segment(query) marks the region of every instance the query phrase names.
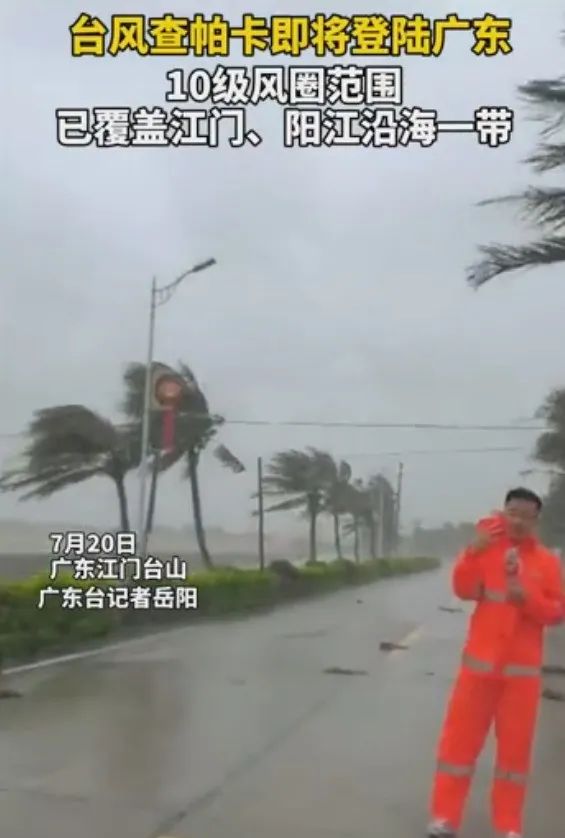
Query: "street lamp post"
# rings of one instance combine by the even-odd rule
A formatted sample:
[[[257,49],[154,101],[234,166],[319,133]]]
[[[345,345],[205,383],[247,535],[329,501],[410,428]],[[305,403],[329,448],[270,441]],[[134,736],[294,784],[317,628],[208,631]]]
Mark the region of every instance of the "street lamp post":
[[[139,554],[142,560],[146,555],[147,544],[146,511],[146,497],[147,481],[149,470],[149,447],[152,370],[153,364],[155,332],[156,308],[168,302],[184,279],[189,275],[200,272],[216,264],[216,259],[209,259],[192,267],[169,284],[161,287],[157,286],[156,277],[152,281],[150,299],[149,328],[148,339],[141,432],[139,509],[138,524]]]

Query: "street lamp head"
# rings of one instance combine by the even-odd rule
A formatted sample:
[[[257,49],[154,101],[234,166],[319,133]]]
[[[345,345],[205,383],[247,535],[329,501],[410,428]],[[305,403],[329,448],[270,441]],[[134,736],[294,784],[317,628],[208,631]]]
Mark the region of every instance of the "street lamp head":
[[[212,258],[200,263],[196,264],[192,269],[192,273],[196,273],[211,267],[216,264],[216,259]]]

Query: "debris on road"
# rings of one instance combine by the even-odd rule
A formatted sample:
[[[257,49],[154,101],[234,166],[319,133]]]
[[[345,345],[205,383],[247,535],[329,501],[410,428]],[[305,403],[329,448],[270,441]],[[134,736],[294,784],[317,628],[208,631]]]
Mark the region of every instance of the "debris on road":
[[[440,605],[438,610],[449,613],[462,613],[463,609],[459,607],[441,606]]]
[[[554,675],[565,676],[565,667],[557,665],[544,665],[542,669],[543,674],[550,675]]]
[[[387,641],[382,641],[379,645],[380,650],[383,651],[408,650],[408,646],[393,642]]]
[[[15,690],[7,688],[2,688],[4,689],[0,689],[0,699],[6,699],[21,698],[22,694]]]
[[[565,702],[565,693],[549,688],[544,688],[542,695],[544,699],[560,702]]]
[[[368,675],[368,671],[360,669],[352,669],[337,667],[329,667],[323,670],[324,674],[354,675]]]
[[[358,604],[363,604],[364,601],[361,599],[357,599],[356,602]]]

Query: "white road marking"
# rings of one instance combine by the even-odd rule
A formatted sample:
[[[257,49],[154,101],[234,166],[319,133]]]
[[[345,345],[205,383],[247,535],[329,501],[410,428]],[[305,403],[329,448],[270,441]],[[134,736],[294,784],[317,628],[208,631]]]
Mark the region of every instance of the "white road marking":
[[[171,629],[167,631],[157,632],[107,645],[90,650],[62,655],[44,659],[31,663],[11,667],[3,670],[3,674],[7,675],[23,673],[86,659],[133,646],[147,642],[167,634],[169,637],[174,634],[186,631],[186,627],[180,627],[177,629]]]

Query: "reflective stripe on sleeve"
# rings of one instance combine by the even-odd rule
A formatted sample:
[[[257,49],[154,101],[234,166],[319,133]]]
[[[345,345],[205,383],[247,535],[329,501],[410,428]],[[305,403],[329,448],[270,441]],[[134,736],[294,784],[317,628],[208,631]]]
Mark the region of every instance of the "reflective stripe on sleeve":
[[[511,664],[503,667],[502,674],[511,677],[536,677],[541,676],[541,671],[540,667],[534,666],[514,664]]]
[[[524,785],[528,782],[528,775],[524,773],[515,772],[502,770],[503,769],[496,769],[494,776],[495,780],[500,780],[514,783]]]
[[[482,599],[492,602],[506,602],[507,598],[507,593],[504,591],[498,591],[490,589],[485,589],[483,592]]]
[[[436,767],[438,773],[442,773],[457,777],[471,777],[474,772],[474,766],[470,765],[465,765],[450,763],[439,761]]]

